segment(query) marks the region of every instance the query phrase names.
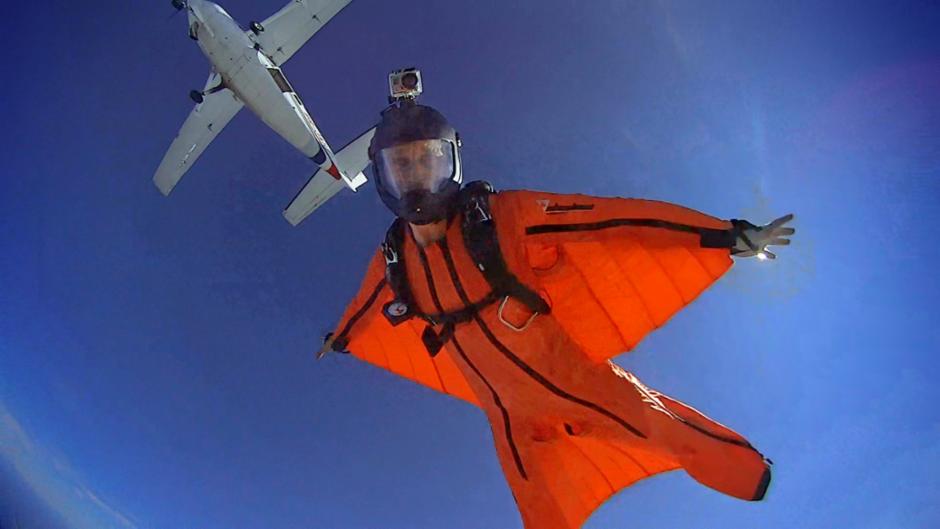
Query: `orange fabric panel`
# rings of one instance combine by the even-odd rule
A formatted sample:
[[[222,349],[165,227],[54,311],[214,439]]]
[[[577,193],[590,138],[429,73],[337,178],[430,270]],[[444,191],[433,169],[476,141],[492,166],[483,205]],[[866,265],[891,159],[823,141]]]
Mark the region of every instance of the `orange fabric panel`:
[[[605,247],[613,260],[620,264],[622,269],[629,279],[643,301],[650,319],[654,326],[658,327],[664,324],[670,316],[683,307],[684,301],[673,281],[654,257],[634,238],[626,234],[618,244],[607,243]]]
[[[466,379],[449,355],[445,354],[439,354],[432,360],[441,374],[444,384],[447,393],[479,406],[477,398],[468,384]]]
[[[580,194],[561,194],[524,190],[502,191],[496,196],[498,201],[512,201],[511,209],[527,225],[552,224],[588,223],[617,218],[654,219],[707,228],[725,229],[731,226],[729,222],[685,207],[661,201],[631,198],[611,197],[599,197]],[[550,211],[548,207],[553,205],[562,206],[590,206],[590,209],[575,209],[564,211]],[[594,232],[604,237],[605,230],[599,230]]]
[[[528,191],[507,191],[496,195],[492,202],[499,229],[501,246],[510,266],[525,283],[537,290],[544,290],[551,299],[552,315],[593,360],[602,361],[632,349],[652,330],[661,326],[725,273],[732,265],[729,248],[701,248],[699,233],[661,227],[610,225],[611,220],[629,219],[675,223],[694,228],[727,229],[730,223],[681,206],[652,200],[594,197],[580,194],[566,195]],[[526,234],[526,227],[570,225],[571,231]]]
[[[675,246],[673,247],[655,247],[649,249],[651,256],[659,263],[679,292],[685,304],[689,303],[715,280],[708,272],[687,246]]]
[[[656,397],[665,404],[668,409],[684,420],[715,435],[725,438],[735,440],[742,443],[747,443],[746,439],[738,433],[724,425],[707,416],[701,412],[684,403],[657,392]]]
[[[574,266],[566,266],[561,270],[548,276],[539,277],[539,289],[547,292],[551,307],[551,315],[574,341],[594,360],[601,361],[608,357],[629,349],[616,325],[609,319],[609,314],[604,307],[603,300],[596,297],[589,286],[585,277]]]
[[[418,340],[418,336],[414,331],[412,322],[407,322],[400,325],[401,327],[406,328],[412,332],[409,333],[395,333],[396,342],[392,346],[392,354],[399,351],[403,351],[407,353],[411,361],[411,364],[414,371],[414,379],[436,390],[444,392],[443,381],[433,360],[423,346],[419,349],[414,349],[415,341]]]
[[[546,465],[542,470],[546,475],[564,476],[564,479],[550,479],[546,483],[550,488],[564,515],[567,523],[566,527],[578,528],[602,502],[614,492],[609,486],[606,479],[598,473],[596,468],[585,460],[583,454],[564,439],[559,442],[551,444],[552,453],[551,465]]]
[[[554,443],[542,444],[540,457],[528,460],[533,474],[532,479],[538,483],[536,490],[528,490],[524,484],[517,491],[517,500],[527,529],[579,529],[603,503],[622,490],[638,481],[660,473],[681,468],[679,464],[630,447],[620,447],[608,440],[599,439],[589,435],[574,437],[565,436]]]
[[[440,354],[432,360],[420,338],[424,323],[412,320],[393,327],[381,312],[384,305],[394,297],[388,285],[383,285],[375,296],[376,288],[383,280],[385,263],[381,252],[377,251],[373,257],[359,292],[347,308],[335,331],[337,335],[345,329],[352,319],[356,318],[347,332],[349,341],[347,348],[353,356],[406,378],[474,404],[480,405],[463,375],[447,356]]]
[[[630,279],[630,273],[625,274],[622,265],[612,259],[605,245],[599,242],[584,242],[580,243],[568,242],[563,245],[563,251],[579,274],[585,277],[589,292],[599,300],[606,315],[606,320],[617,329],[627,349],[631,349],[654,327],[645,303],[639,296]],[[560,292],[552,295],[553,299],[566,294]]]
[[[558,481],[565,485],[562,498],[572,500],[560,502],[567,517],[571,523],[571,527],[579,527],[593,511],[609,497],[614,494],[615,490],[610,480],[585,453],[577,447],[570,437],[563,437],[555,444],[556,454],[554,461],[556,468],[552,470],[566,478]]]
[[[595,498],[588,510],[577,514],[578,522],[571,527],[580,527],[598,507],[618,492],[640,480],[664,472],[681,468],[678,463],[667,461],[654,455],[635,450],[618,450],[613,444],[588,436],[570,438],[571,444],[575,446],[587,463],[585,467],[594,470],[604,483],[595,483]]]

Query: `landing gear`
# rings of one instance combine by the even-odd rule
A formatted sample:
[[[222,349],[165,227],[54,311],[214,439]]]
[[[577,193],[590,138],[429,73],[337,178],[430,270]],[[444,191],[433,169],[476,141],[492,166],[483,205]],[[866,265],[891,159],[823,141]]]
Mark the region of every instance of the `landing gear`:
[[[189,96],[195,103],[200,104],[204,101],[204,97],[203,93],[197,90],[192,90],[189,94]]]
[[[249,25],[250,30],[256,35],[258,35],[262,32],[264,31],[264,27],[259,23],[256,21],[252,21]]]

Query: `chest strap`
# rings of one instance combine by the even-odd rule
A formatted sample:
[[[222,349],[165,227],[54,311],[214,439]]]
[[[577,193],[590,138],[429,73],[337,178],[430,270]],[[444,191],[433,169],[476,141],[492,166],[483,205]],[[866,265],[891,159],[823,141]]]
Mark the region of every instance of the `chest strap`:
[[[498,300],[513,297],[522,303],[534,313],[548,314],[551,308],[541,297],[522,283],[509,271],[500,249],[496,228],[489,207],[489,196],[495,192],[490,184],[480,181],[468,183],[461,191],[459,198],[463,218],[461,226],[463,240],[471,258],[490,286],[491,291],[480,300],[455,311],[437,314],[424,314],[417,310],[412,291],[408,279],[403,255],[405,222],[397,218],[388,230],[382,247],[386,262],[386,279],[395,297],[383,307],[383,314],[393,326],[418,316],[429,324],[422,334],[422,340],[433,358],[450,339],[457,324],[468,322],[483,309]],[[442,325],[440,332],[435,332],[433,326]]]

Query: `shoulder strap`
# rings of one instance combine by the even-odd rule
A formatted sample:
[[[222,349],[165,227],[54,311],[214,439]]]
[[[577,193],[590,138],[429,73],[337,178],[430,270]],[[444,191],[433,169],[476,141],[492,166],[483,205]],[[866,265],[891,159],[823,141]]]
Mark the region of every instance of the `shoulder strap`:
[[[489,207],[489,198],[496,190],[486,181],[476,181],[467,184],[461,191],[460,197],[463,216],[462,233],[468,252],[498,298],[508,296],[516,298],[534,312],[545,314],[550,313],[550,307],[541,297],[521,282],[508,268],[503,257],[499,243],[495,224]]]
[[[383,313],[393,326],[397,325],[413,317],[415,304],[407,278],[404,260],[404,221],[398,217],[387,230],[385,239],[382,245],[382,249],[386,264],[385,274],[387,282],[394,295],[394,299],[383,306]]]

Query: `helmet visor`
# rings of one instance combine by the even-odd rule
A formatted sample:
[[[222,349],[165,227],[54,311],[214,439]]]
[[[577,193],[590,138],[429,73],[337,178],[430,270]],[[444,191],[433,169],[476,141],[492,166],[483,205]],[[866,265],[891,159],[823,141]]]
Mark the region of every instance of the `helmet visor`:
[[[455,147],[452,141],[440,139],[431,139],[427,140],[419,140],[393,146],[380,150],[375,157],[375,167],[387,190],[396,198],[401,199],[407,192],[421,190],[436,193],[455,175]]]

